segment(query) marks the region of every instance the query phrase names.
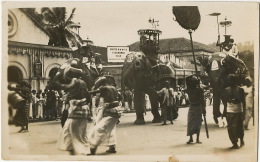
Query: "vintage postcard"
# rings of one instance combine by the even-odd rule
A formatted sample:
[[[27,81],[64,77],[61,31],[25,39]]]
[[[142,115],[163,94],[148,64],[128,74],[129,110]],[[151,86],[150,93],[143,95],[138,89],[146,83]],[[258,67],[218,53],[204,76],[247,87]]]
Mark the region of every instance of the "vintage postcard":
[[[85,1],[14,2],[2,1],[2,82],[1,86],[2,156],[3,160],[80,161],[158,161],[181,162],[254,162],[258,160],[258,125],[259,31],[259,2],[193,2],[147,1]]]

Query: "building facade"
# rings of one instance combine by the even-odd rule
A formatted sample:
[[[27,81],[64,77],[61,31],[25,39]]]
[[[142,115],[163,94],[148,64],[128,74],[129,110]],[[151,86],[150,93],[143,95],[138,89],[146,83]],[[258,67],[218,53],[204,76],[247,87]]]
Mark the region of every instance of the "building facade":
[[[58,68],[68,59],[72,57],[72,50],[68,48],[64,48],[49,46],[47,45],[49,40],[49,33],[38,23],[25,12],[21,9],[10,9],[8,12],[8,58],[7,81],[10,82],[18,82],[21,80],[26,80],[30,82],[33,90],[44,90],[46,85],[50,78],[54,76]]]

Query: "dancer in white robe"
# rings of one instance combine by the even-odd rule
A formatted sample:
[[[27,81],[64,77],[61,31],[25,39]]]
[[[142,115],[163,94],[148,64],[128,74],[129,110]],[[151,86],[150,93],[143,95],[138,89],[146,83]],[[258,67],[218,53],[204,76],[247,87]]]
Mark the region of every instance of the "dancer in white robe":
[[[98,146],[103,145],[109,146],[109,149],[105,152],[112,153],[116,153],[116,123],[117,123],[120,116],[119,109],[118,92],[114,86],[110,85],[106,78],[104,76],[104,86],[99,87],[100,95],[100,100],[99,105],[97,109],[97,115],[95,119],[95,124],[92,129],[89,130],[88,139],[88,140],[91,145],[91,155],[95,155]]]

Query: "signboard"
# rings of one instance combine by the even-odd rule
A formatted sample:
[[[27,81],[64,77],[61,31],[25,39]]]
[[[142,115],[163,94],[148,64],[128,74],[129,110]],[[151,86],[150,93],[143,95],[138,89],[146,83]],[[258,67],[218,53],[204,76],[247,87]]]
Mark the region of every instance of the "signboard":
[[[107,48],[107,52],[108,62],[124,62],[125,59],[127,54],[129,53],[129,47],[125,46],[108,46]]]

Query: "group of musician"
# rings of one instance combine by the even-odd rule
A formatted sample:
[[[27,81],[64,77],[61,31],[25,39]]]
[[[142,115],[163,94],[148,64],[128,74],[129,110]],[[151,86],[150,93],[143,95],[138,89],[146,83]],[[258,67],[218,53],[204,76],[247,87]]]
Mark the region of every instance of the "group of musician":
[[[101,78],[97,82],[101,82],[101,86],[97,90],[92,92],[88,92],[86,83],[77,76],[68,76],[72,83],[68,84],[61,84],[62,89],[67,90],[68,94],[67,98],[68,104],[63,113],[67,112],[67,116],[65,120],[66,121],[62,121],[62,130],[58,141],[58,145],[59,149],[69,151],[74,155],[95,155],[96,151],[99,146],[103,144],[109,146],[108,153],[116,153],[116,137],[115,128],[119,118],[121,117],[118,111],[119,104],[118,99],[118,93],[114,85],[105,77]],[[92,103],[92,110],[90,110],[89,105],[92,101],[90,97],[93,93],[98,102]],[[88,126],[89,122],[90,111],[92,111],[93,117],[93,121],[91,125],[92,126]]]

